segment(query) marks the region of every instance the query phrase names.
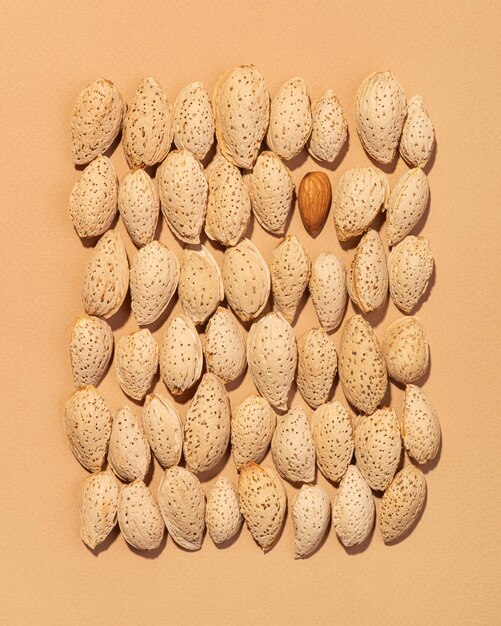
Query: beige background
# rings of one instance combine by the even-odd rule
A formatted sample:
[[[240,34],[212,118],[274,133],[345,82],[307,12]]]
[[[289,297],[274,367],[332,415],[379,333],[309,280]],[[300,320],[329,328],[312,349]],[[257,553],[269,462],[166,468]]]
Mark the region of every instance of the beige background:
[[[500,437],[498,296],[500,187],[499,182],[499,47],[495,34],[501,11],[500,2],[250,2],[94,2],[3,2],[1,46],[2,70],[0,112],[2,159],[2,232],[1,259],[2,345],[0,356],[2,399],[1,480],[2,556],[0,622],[8,624],[174,623],[199,624],[493,624],[499,620]],[[73,101],[84,86],[101,75],[113,80],[129,100],[138,82],[150,73],[162,82],[171,102],[186,83],[202,79],[211,90],[220,72],[241,63],[254,63],[262,72],[272,95],[283,81],[297,74],[306,78],[313,98],[333,86],[345,108],[351,131],[349,149],[339,167],[329,172],[333,187],[347,167],[368,163],[352,125],[352,104],[358,83],[372,70],[391,68],[409,95],[423,94],[437,130],[438,148],[429,176],[433,196],[429,214],[418,229],[429,238],[436,257],[436,273],[430,295],[418,312],[428,331],[432,354],[432,369],[422,384],[438,408],[443,428],[443,447],[439,461],[427,468],[428,498],[422,521],[404,542],[385,548],[377,529],[366,549],[345,551],[331,531],[323,547],[309,560],[294,562],[292,526],[289,519],[278,545],[264,556],[244,528],[232,546],[218,550],[207,537],[200,553],[180,551],[170,538],[155,559],[137,554],[117,535],[97,557],[83,546],[78,537],[78,489],[86,474],[68,451],[61,423],[64,402],[72,387],[67,349],[70,327],[80,308],[80,281],[89,252],[74,233],[67,211],[69,193],[78,176],[70,159],[69,120]],[[330,218],[321,236],[314,242],[304,231],[296,210],[289,232],[297,233],[313,256],[323,249],[336,251],[348,263],[354,249],[339,247]],[[114,409],[125,401],[110,370],[100,389]],[[251,235],[268,259],[277,241],[255,224]],[[308,301],[294,327],[298,336],[318,322]],[[384,313],[370,316],[379,337],[398,313],[391,304]],[[319,166],[303,155],[292,162],[294,179]],[[242,399],[252,387],[248,378],[231,393],[232,405]],[[120,315],[114,324],[118,336],[134,328],[133,320]],[[120,177],[127,171],[120,146],[111,157]],[[180,255],[181,250],[164,225],[160,237]],[[402,160],[389,174],[392,185],[406,167]],[[400,412],[402,391],[393,386],[390,397]],[[233,461],[227,459],[223,472],[234,478]],[[155,491],[160,473],[157,465],[151,482]],[[336,488],[326,485],[333,499]]]

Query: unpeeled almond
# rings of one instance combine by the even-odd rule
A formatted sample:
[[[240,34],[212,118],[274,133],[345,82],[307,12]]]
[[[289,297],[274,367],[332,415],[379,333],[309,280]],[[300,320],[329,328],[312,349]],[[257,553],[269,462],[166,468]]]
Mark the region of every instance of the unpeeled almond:
[[[148,329],[141,329],[130,334],[122,336],[118,342],[116,349],[115,368],[118,381],[123,392],[135,400],[142,400],[152,385],[153,378],[158,369],[159,351],[156,340]]]
[[[71,364],[75,386],[92,385],[97,385],[102,378],[111,359],[114,341],[112,329],[106,321],[94,316],[84,315],[78,317],[73,327],[71,336],[70,347]]]
[[[401,156],[411,165],[416,167],[424,167],[430,158],[432,153],[435,142],[435,135],[433,125],[424,104],[423,100],[421,96],[416,95],[409,100],[408,107],[407,118],[404,124],[399,148]]]
[[[80,536],[82,540],[89,548],[94,549],[105,540],[116,524],[119,498],[119,484],[110,470],[105,471],[97,471],[86,478],[82,485],[80,493]]]
[[[240,326],[235,318],[229,310],[219,307],[215,314],[210,318],[205,331],[204,353],[207,370],[216,375],[226,384],[233,381],[243,374],[247,366],[246,355],[246,342]]]
[[[340,483],[332,509],[332,521],[338,537],[345,547],[350,547],[361,544],[369,535],[374,525],[375,513],[374,499],[371,490],[356,465],[349,465]]]
[[[178,149],[186,149],[193,153],[199,160],[204,159],[214,142],[214,121],[210,97],[208,91],[201,82],[194,82],[185,87],[179,94],[174,105],[173,118],[174,143]]]
[[[429,183],[426,174],[419,168],[414,168],[403,174],[391,191],[386,204],[386,235],[388,246],[393,246],[399,242],[414,229],[424,214],[428,204],[430,192]]]
[[[289,412],[278,420],[271,444],[272,457],[279,474],[285,479],[291,482],[313,482],[315,475],[315,446],[310,426],[305,411],[300,407],[292,407]]]
[[[337,369],[337,353],[334,345],[328,335],[323,329],[315,328],[304,334],[298,341],[298,366],[296,378],[297,387],[303,398],[311,407],[315,408],[326,402],[333,384]]]
[[[146,397],[142,412],[143,428],[150,447],[160,464],[165,468],[178,464],[181,458],[183,445],[183,426],[178,412],[174,404],[167,397],[157,394],[151,394]]]
[[[129,482],[138,479],[144,480],[150,464],[151,456],[149,445],[143,430],[141,422],[128,406],[124,406],[114,414],[108,453],[108,461],[111,468],[122,481]]]
[[[190,388],[197,382],[201,375],[203,363],[203,351],[201,342],[193,322],[182,314],[173,318],[165,331],[163,343],[160,349],[159,361],[161,377],[166,386],[173,395],[180,395]]]
[[[238,471],[246,463],[252,462],[259,463],[265,456],[271,441],[276,425],[276,415],[266,399],[255,394],[250,394],[238,405],[232,415],[231,424],[231,448],[234,461]]]
[[[394,321],[387,329],[382,348],[390,377],[399,383],[406,384],[416,381],[426,373],[429,363],[429,343],[422,323],[419,318],[412,316],[407,316]]]
[[[346,408],[338,401],[333,401],[321,405],[314,411],[311,422],[311,429],[316,452],[316,461],[320,470],[325,477],[334,482],[341,480],[352,458],[354,449],[354,442],[352,422]]]
[[[119,186],[118,197],[118,208],[127,231],[134,244],[139,247],[143,246],[151,242],[154,238],[160,211],[159,197],[153,181],[146,171],[142,169],[138,169],[127,174]]]
[[[391,250],[388,260],[389,285],[391,298],[397,307],[406,313],[410,313],[426,291],[433,269],[434,261],[428,239],[423,237],[407,236]]]
[[[291,504],[291,515],[293,523],[295,539],[295,554],[296,558],[303,558],[308,556],[313,553],[320,544],[328,529],[331,516],[331,506],[329,498],[325,490],[316,485],[308,485],[304,484],[294,498]]]
[[[423,464],[435,458],[440,447],[441,436],[440,425],[437,413],[433,405],[423,390],[414,385],[407,385],[405,392],[405,398],[402,416],[402,435],[405,447],[411,457],[415,459],[419,464]]]
[[[219,477],[213,485],[208,497],[206,507],[205,516],[208,533],[212,540],[216,544],[220,544],[233,538],[239,531],[243,522],[243,518],[240,512],[238,497],[238,493],[233,484],[227,477]]]
[[[312,106],[312,130],[310,138],[308,142],[308,151],[317,160],[332,163],[338,156],[347,139],[348,131],[347,123],[339,101],[333,90],[329,89],[316,100]]]
[[[130,485],[125,485],[121,488],[118,505],[118,523],[125,540],[133,547],[140,550],[152,550],[159,547],[164,536],[165,526],[159,507],[149,489],[142,480],[135,480]]]
[[[367,313],[382,307],[386,301],[388,294],[388,272],[385,251],[381,238],[377,231],[371,229],[361,239],[351,264],[347,284],[351,300],[360,308],[363,313]]]
[[[321,325],[327,332],[336,329],[342,321],[346,305],[347,298],[346,271],[341,262],[334,253],[321,252],[313,263],[309,284],[309,288],[316,314]]]

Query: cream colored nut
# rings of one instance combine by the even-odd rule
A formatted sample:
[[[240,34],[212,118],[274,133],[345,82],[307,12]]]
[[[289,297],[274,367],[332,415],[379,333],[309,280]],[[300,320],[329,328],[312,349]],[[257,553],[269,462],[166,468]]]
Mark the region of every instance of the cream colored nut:
[[[332,509],[332,521],[338,537],[345,547],[350,547],[361,544],[369,535],[374,525],[375,515],[374,499],[371,490],[356,465],[349,465],[340,483]]]
[[[343,405],[337,401],[331,401],[318,407],[313,414],[311,424],[312,433],[315,446],[317,465],[324,476],[334,482],[339,482],[345,473],[353,455],[354,443],[352,423],[349,414]]]
[[[121,128],[124,111],[124,103],[121,95],[113,83],[105,78],[100,78],[93,83],[87,86],[79,95],[72,112],[71,127],[73,160],[75,164],[84,164],[88,163],[108,149],[116,138]]]
[[[116,524],[119,495],[119,486],[111,471],[97,471],[86,478],[82,485],[80,493],[80,536],[82,540],[89,548],[94,549],[105,540]]]
[[[270,270],[274,309],[282,314],[289,323],[293,321],[299,304],[306,289],[311,275],[311,261],[304,247],[295,235],[289,235],[277,246],[273,252],[270,263]]]
[[[389,376],[396,381],[403,384],[408,384],[416,381],[426,373],[429,363],[429,345],[423,325],[419,318],[410,316],[398,319],[387,328],[385,339],[382,346]]]
[[[120,185],[118,195],[118,205],[119,211],[130,238],[136,246],[141,247],[151,242],[154,238],[159,216],[160,207],[158,195],[153,181],[144,169],[138,169],[127,174]]]
[[[296,378],[297,387],[303,398],[311,407],[315,408],[326,402],[333,384],[337,369],[337,353],[334,345],[328,335],[323,329],[316,328],[310,330],[302,336],[298,342],[298,366]]]
[[[189,150],[200,160],[204,159],[214,142],[214,122],[212,108],[209,94],[202,82],[195,82],[190,84],[181,91],[176,100],[174,107],[173,119],[174,141],[177,148]]]
[[[351,300],[365,313],[381,308],[386,302],[388,294],[388,272],[385,251],[382,241],[377,231],[370,229],[362,238],[355,252],[350,268],[347,284]]]
[[[441,435],[440,424],[436,410],[423,390],[414,385],[407,385],[406,389],[401,428],[405,447],[411,457],[415,459],[419,464],[423,464],[435,458],[440,447]]]
[[[312,106],[312,130],[310,138],[308,142],[308,151],[315,159],[332,163],[337,158],[347,139],[348,133],[348,127],[345,117],[338,99],[333,90],[328,90],[316,100]]]
[[[205,514],[208,533],[212,540],[216,544],[220,544],[233,538],[238,532],[242,526],[243,520],[239,507],[238,493],[233,484],[227,477],[219,477],[215,482],[211,490],[207,501]]]
[[[247,463],[252,462],[259,463],[265,456],[271,441],[276,425],[276,415],[266,399],[255,394],[250,394],[239,404],[233,413],[231,423],[231,448],[234,461],[238,471]]]
[[[322,327],[327,331],[335,330],[341,322],[345,311],[347,298],[346,270],[334,253],[321,252],[313,263],[309,286],[309,290],[318,319]]]
[[[396,306],[406,313],[410,313],[417,304],[427,289],[429,280],[433,271],[434,262],[428,239],[421,237],[407,236],[391,250],[388,260],[389,286],[392,299]]]
[[[94,316],[83,315],[78,317],[72,329],[70,345],[70,353],[73,376],[75,386],[96,385],[100,382],[105,373],[112,356],[114,340],[112,330],[107,322]]]
[[[163,343],[160,349],[160,372],[163,382],[173,395],[180,395],[190,388],[197,382],[201,375],[203,363],[203,351],[201,342],[195,327],[189,318],[179,315],[172,319],[165,332]]]
[[[226,384],[233,381],[243,374],[247,366],[246,355],[246,342],[240,325],[229,310],[219,307],[207,324],[205,335],[204,352],[207,370],[216,375]]]
[[[387,242],[390,247],[399,242],[414,229],[423,216],[428,205],[430,190],[428,180],[425,173],[418,167],[405,173],[397,182],[392,190],[386,205],[386,234]]]
[[[411,166],[424,167],[430,158],[435,144],[435,135],[433,125],[425,108],[421,96],[414,96],[409,100],[408,107],[407,118],[404,124],[399,149],[401,155]]]
[[[271,446],[272,457],[277,470],[282,477],[290,482],[312,482],[315,477],[315,447],[312,432],[305,411],[300,407],[292,407],[288,413],[279,419],[272,439]]]
[[[129,406],[124,406],[114,414],[108,453],[108,463],[116,475],[124,482],[131,482],[137,479],[144,480],[150,465],[151,453],[141,422],[132,411]]]
[[[165,527],[159,506],[147,486],[140,479],[121,487],[118,506],[118,523],[125,540],[133,547],[140,550],[152,550],[159,547],[164,535]]]
[[[294,498],[291,505],[291,515],[293,523],[295,539],[295,554],[296,558],[302,558],[308,556],[314,552],[319,546],[328,529],[331,516],[331,506],[329,498],[325,490],[318,486],[304,484]]]
[[[183,426],[178,412],[174,404],[163,395],[150,394],[146,398],[142,413],[143,427],[145,434],[151,449],[161,465],[165,468],[170,467],[179,463],[182,455],[183,439]]]
[[[156,340],[148,329],[142,329],[121,337],[116,346],[115,366],[118,382],[123,392],[135,400],[142,400],[150,388],[158,368],[159,352]]]

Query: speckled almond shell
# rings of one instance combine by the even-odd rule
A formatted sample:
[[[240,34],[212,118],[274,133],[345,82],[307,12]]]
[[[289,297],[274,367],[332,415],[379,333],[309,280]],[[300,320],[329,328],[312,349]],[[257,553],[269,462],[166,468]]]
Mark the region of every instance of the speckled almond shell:
[[[143,481],[135,480],[131,484],[122,486],[120,493],[118,507],[118,523],[125,541],[135,548],[141,550],[152,550],[160,547],[165,531],[165,525],[158,505],[152,494]]]
[[[127,174],[120,185],[118,195],[118,208],[127,231],[132,241],[137,247],[141,247],[151,242],[154,238],[159,216],[160,208],[158,195],[153,181],[146,171],[141,168]]]
[[[224,298],[224,289],[221,272],[215,259],[205,246],[201,245],[193,248],[185,248],[180,271],[178,287],[178,295],[185,315],[191,319],[195,325],[202,324],[213,314],[219,304]]]
[[[112,419],[111,414],[105,401],[95,387],[89,385],[78,389],[70,396],[65,405],[64,423],[67,437],[70,448],[77,460],[89,471],[94,472],[101,469],[105,459],[112,428]]]
[[[435,134],[432,122],[426,110],[421,96],[416,95],[409,100],[406,120],[404,124],[399,149],[400,153],[404,160],[412,166],[417,167],[424,167],[428,161],[432,154],[435,142]]]
[[[153,77],[147,77],[139,85],[124,117],[122,137],[122,144],[125,155],[130,168],[135,169],[154,165],[162,161],[168,153],[172,143],[173,133],[171,111],[167,98],[160,85]]]
[[[337,536],[345,547],[351,547],[361,544],[369,535],[374,525],[375,515],[375,508],[374,499],[370,488],[357,467],[353,465],[349,465],[340,483],[332,509],[332,520]]]
[[[266,141],[270,149],[280,157],[289,160],[298,154],[308,141],[312,128],[312,117],[309,94],[304,79],[296,77],[289,80],[281,86],[271,102],[270,113],[270,118]]]
[[[223,457],[227,449],[230,436],[231,411],[229,399],[222,381],[215,374],[205,373],[187,411],[184,427],[184,455],[188,468],[196,474],[209,470],[216,466]]]
[[[156,175],[156,181],[161,204],[162,213],[170,229],[178,239],[186,243],[195,244],[200,243],[200,234],[205,220],[208,192],[208,183],[201,164],[192,153],[186,150],[178,150],[170,153],[158,168]]]
[[[384,245],[377,231],[371,229],[363,236],[358,245],[350,267],[347,284],[349,294],[352,301],[365,313],[381,308],[385,303],[388,296],[388,272]]]
[[[428,239],[423,237],[407,236],[391,250],[388,260],[389,285],[391,298],[397,307],[406,313],[410,313],[418,303],[428,287],[428,283],[433,271],[434,260]]]
[[[265,397],[271,405],[282,411],[288,408],[288,394],[293,381],[297,363],[297,345],[293,330],[290,325],[280,313],[269,313],[252,325],[247,338],[247,357],[248,365],[254,383],[259,393]]]
[[[148,329],[141,329],[130,334],[122,336],[116,345],[115,368],[118,381],[123,392],[135,400],[142,400],[152,385],[153,378],[157,371],[159,359],[159,350],[156,340]]]
[[[323,329],[316,328],[308,331],[298,340],[298,365],[296,379],[297,387],[302,397],[311,407],[315,408],[326,402],[333,384],[337,369],[337,353],[334,345],[328,335]]]
[[[424,506],[426,497],[426,482],[423,472],[413,465],[407,465],[398,473],[384,494],[381,503],[379,521],[380,530],[385,543],[389,543],[398,539],[416,523]]]
[[[200,160],[204,159],[214,142],[214,133],[215,129],[211,102],[209,94],[202,82],[194,82],[182,89],[175,102],[173,116],[174,143],[178,149],[185,149],[190,151]]]
[[[345,311],[347,299],[346,272],[340,260],[333,253],[321,252],[313,263],[309,285],[309,290],[318,319],[322,327],[327,331],[335,330],[341,322]]]
[[[362,234],[367,230],[383,206],[389,195],[389,181],[381,170],[371,167],[358,167],[347,170],[340,179],[334,194],[332,209],[337,236],[340,241],[345,241]]]
[[[116,475],[124,482],[131,482],[137,479],[143,480],[150,466],[151,454],[149,446],[140,421],[127,404],[117,411],[113,418],[112,429],[108,453],[108,463]]]
[[[311,261],[304,247],[295,235],[289,235],[274,249],[270,262],[270,271],[274,310],[280,312],[289,323],[293,322],[299,304],[308,285],[311,274]]]
[[[238,470],[248,462],[260,462],[265,456],[269,446],[276,426],[276,416],[267,399],[252,393],[245,398],[236,408],[232,415],[231,424],[231,448],[234,461]]]
[[[163,382],[173,395],[180,395],[195,384],[201,376],[203,361],[203,352],[201,342],[195,327],[189,318],[179,315],[172,319],[165,331],[163,343],[160,349],[160,372]]]
[[[80,536],[82,540],[89,548],[94,549],[104,541],[116,524],[119,495],[119,485],[111,471],[99,471],[92,474],[85,479],[81,487],[79,507],[80,511]]]
[[[343,392],[348,401],[361,411],[369,414],[373,412],[382,401],[387,387],[387,375],[385,362],[378,341],[370,324],[360,315],[355,315],[346,324],[343,331],[339,353],[338,370]]]
[[[175,542],[186,550],[195,551],[201,548],[205,526],[205,495],[197,477],[185,468],[174,466],[165,470],[160,483],[158,495],[158,501],[163,518],[169,534]]]
[[[312,432],[305,411],[301,407],[295,406],[290,411],[279,419],[271,443],[271,449],[273,461],[277,470],[282,477],[292,483],[303,482],[312,482],[315,477],[315,447]]]
[[[426,373],[429,363],[429,349],[428,340],[421,320],[417,317],[407,316],[394,321],[387,329],[382,347],[389,375],[392,379],[403,384],[408,384],[416,381]]]
[[[331,506],[329,498],[325,490],[318,486],[304,484],[291,502],[291,516],[293,524],[295,540],[295,558],[301,558],[306,557],[313,553],[320,544],[328,529],[331,516]]]
[[[143,427],[148,442],[155,456],[164,469],[178,464],[181,458],[183,443],[183,426],[178,412],[175,406],[169,399],[162,395],[150,394],[146,398],[142,413]]]
[[[212,540],[216,544],[220,544],[233,538],[239,531],[243,522],[243,518],[240,512],[238,496],[237,490],[228,477],[219,477],[214,483],[212,487],[207,500],[205,516],[208,533]]]
[[[294,192],[294,183],[290,171],[277,155],[269,151],[264,151],[259,155],[252,171],[243,178],[247,184],[251,202],[252,211],[259,224],[266,230],[275,235],[284,235],[286,223],[293,204]]]
[[[287,494],[278,474],[274,468],[260,466],[254,463],[247,463],[242,468],[239,475],[238,488],[240,509],[253,538],[264,551],[269,550],[277,539],[285,519],[287,504]]]
[[[384,491],[391,482],[399,464],[401,455],[401,441],[399,421],[393,408],[384,407],[369,415],[358,416],[355,427],[355,454],[358,468],[370,487],[375,490]]]
[[[138,325],[144,325],[153,323],[162,315],[176,291],[179,278],[179,264],[174,254],[161,242],[154,240],[139,250],[131,266],[130,274],[131,306]]]
[[[414,229],[424,214],[428,205],[430,191],[429,184],[426,174],[419,168],[415,168],[406,172],[397,182],[393,188],[386,204],[386,237],[389,247],[393,246],[399,242]]]
[[[268,266],[255,245],[249,239],[245,239],[234,247],[229,248],[225,251],[222,270],[224,289],[227,300],[231,307],[241,320],[248,321],[260,315],[267,303],[270,294],[271,280]]]
[[[401,86],[389,71],[372,73],[363,81],[358,90],[355,102],[354,113],[356,127],[362,144],[370,156],[377,161],[387,164],[393,160],[400,138],[407,111],[405,95]]]
[[[222,153],[228,161],[241,168],[251,168],[256,160],[261,143],[268,127],[269,117],[270,98],[263,79],[259,72],[251,65],[237,67],[224,73],[219,79],[214,92],[213,103],[217,141]]]
[[[235,246],[244,235],[249,223],[251,212],[251,204],[248,190],[238,168],[220,155],[213,161],[208,172],[208,181],[209,187],[206,218],[205,223],[205,232],[210,240],[215,240],[225,246]]]
[[[116,174],[110,160],[104,156],[99,156],[88,164],[71,193],[69,210],[71,219],[77,232],[80,237],[93,237],[101,235],[109,229],[115,217],[117,209],[118,185]]]
[[[310,138],[307,145],[309,153],[316,159],[320,161],[333,162],[337,158],[347,139],[348,133],[348,126],[342,109],[338,99],[333,90],[328,90],[316,100],[312,106],[312,130]]]
[[[93,316],[84,315],[78,317],[72,329],[70,344],[70,356],[74,382],[76,387],[87,385],[97,385],[101,380],[107,368],[112,356],[114,340],[112,330],[106,321]]]
[[[246,366],[246,341],[241,328],[234,316],[229,310],[219,307],[207,324],[205,335],[204,351],[207,370],[216,375],[226,384],[233,381],[244,373]]]
[[[344,406],[339,401],[331,401],[320,406],[314,411],[311,422],[312,433],[315,446],[317,465],[324,476],[334,482],[339,482],[346,470],[353,456],[354,446],[353,430],[350,416]]]
[[[407,385],[405,392],[405,398],[402,416],[401,430],[405,447],[410,456],[416,460],[419,464],[423,464],[435,458],[440,447],[441,431],[438,415],[433,405],[423,390],[414,385]]]
[[[124,244],[118,232],[111,230],[105,233],[100,239],[93,250],[85,271],[83,279],[82,294],[83,305],[86,313],[108,318],[115,314],[121,306],[126,296],[129,285],[129,269],[127,256]]]
[[[87,86],[79,95],[73,109],[71,121],[72,150],[74,164],[87,164],[97,156],[103,153],[109,148],[120,131],[124,112],[124,103],[121,95],[113,83],[105,78],[100,78],[93,83]]]

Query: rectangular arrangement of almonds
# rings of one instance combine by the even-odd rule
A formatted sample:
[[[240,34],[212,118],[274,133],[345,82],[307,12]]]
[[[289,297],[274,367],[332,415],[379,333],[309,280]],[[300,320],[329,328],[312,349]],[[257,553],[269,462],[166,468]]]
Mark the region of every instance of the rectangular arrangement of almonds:
[[[82,276],[83,313],[71,329],[70,353],[75,389],[66,403],[64,425],[72,453],[90,474],[82,484],[80,503],[81,539],[91,550],[102,543],[117,523],[127,543],[141,550],[157,549],[166,533],[186,550],[199,550],[206,531],[217,545],[237,535],[243,522],[263,551],[274,545],[286,520],[287,500],[283,479],[298,489],[289,507],[294,529],[296,558],[308,556],[319,547],[330,523],[346,548],[364,542],[375,525],[374,491],[381,499],[377,523],[386,544],[402,537],[418,521],[426,496],[426,480],[419,466],[435,458],[440,446],[440,425],[434,406],[417,383],[429,367],[429,346],[421,319],[411,315],[427,290],[434,263],[428,240],[411,234],[427,208],[430,188],[424,169],[434,151],[434,129],[420,95],[406,101],[402,87],[389,71],[373,73],[361,83],[353,106],[358,136],[371,160],[367,166],[345,170],[333,195],[327,169],[307,172],[297,190],[286,163],[306,148],[316,164],[341,162],[348,131],[341,105],[331,89],[311,104],[305,81],[297,77],[285,82],[271,100],[261,74],[252,66],[241,66],[222,74],[211,97],[200,81],[186,86],[171,109],[162,87],[151,77],[144,79],[127,107],[114,83],[101,78],[84,89],[75,102],[71,123],[74,164],[86,165],[70,196],[70,217],[80,238],[98,237]],[[340,242],[360,237],[350,266],[346,269],[331,249],[311,260],[297,236],[285,232],[296,197],[306,237],[314,237],[324,228],[333,228]],[[97,388],[114,354],[113,375],[124,394],[142,405],[141,413],[126,403],[113,413]],[[386,303],[388,295],[405,315],[390,325],[381,346],[366,316]],[[308,289],[320,324],[297,339],[293,329],[299,303]],[[129,288],[131,307],[138,329],[115,340],[108,320],[123,307]],[[246,233],[254,217],[259,227],[280,238],[268,264]],[[207,497],[202,487],[204,473],[217,467],[229,448],[238,473],[237,486],[226,476],[217,477]],[[185,246],[181,260],[155,237],[160,211],[169,229]],[[248,367],[256,390],[231,408],[226,385],[237,384]],[[176,294],[184,313],[167,319],[160,348],[148,326],[158,321]],[[108,156],[121,132],[121,143],[130,171],[120,183]],[[399,153],[411,168],[391,187],[386,174],[374,163],[391,164]],[[405,389],[404,407],[382,406],[389,378]],[[164,473],[156,495],[144,482],[154,454]],[[120,234],[113,227],[118,215],[137,250],[130,263]],[[176,395],[195,390],[182,421],[176,405]],[[385,237],[390,253],[372,224],[380,211],[386,211]],[[203,242],[207,238],[225,249],[222,268]],[[293,383],[313,413],[288,403]],[[347,402],[328,400],[336,374]],[[316,468],[329,480],[331,492],[315,484]],[[359,312],[342,324],[349,296]],[[158,369],[166,389],[152,394],[152,383]],[[270,446],[274,467],[260,465]],[[202,165],[217,139],[217,150],[205,170]],[[330,335],[340,328],[338,352]],[[272,297],[272,313],[262,313]],[[401,470],[402,450],[408,454]]]

